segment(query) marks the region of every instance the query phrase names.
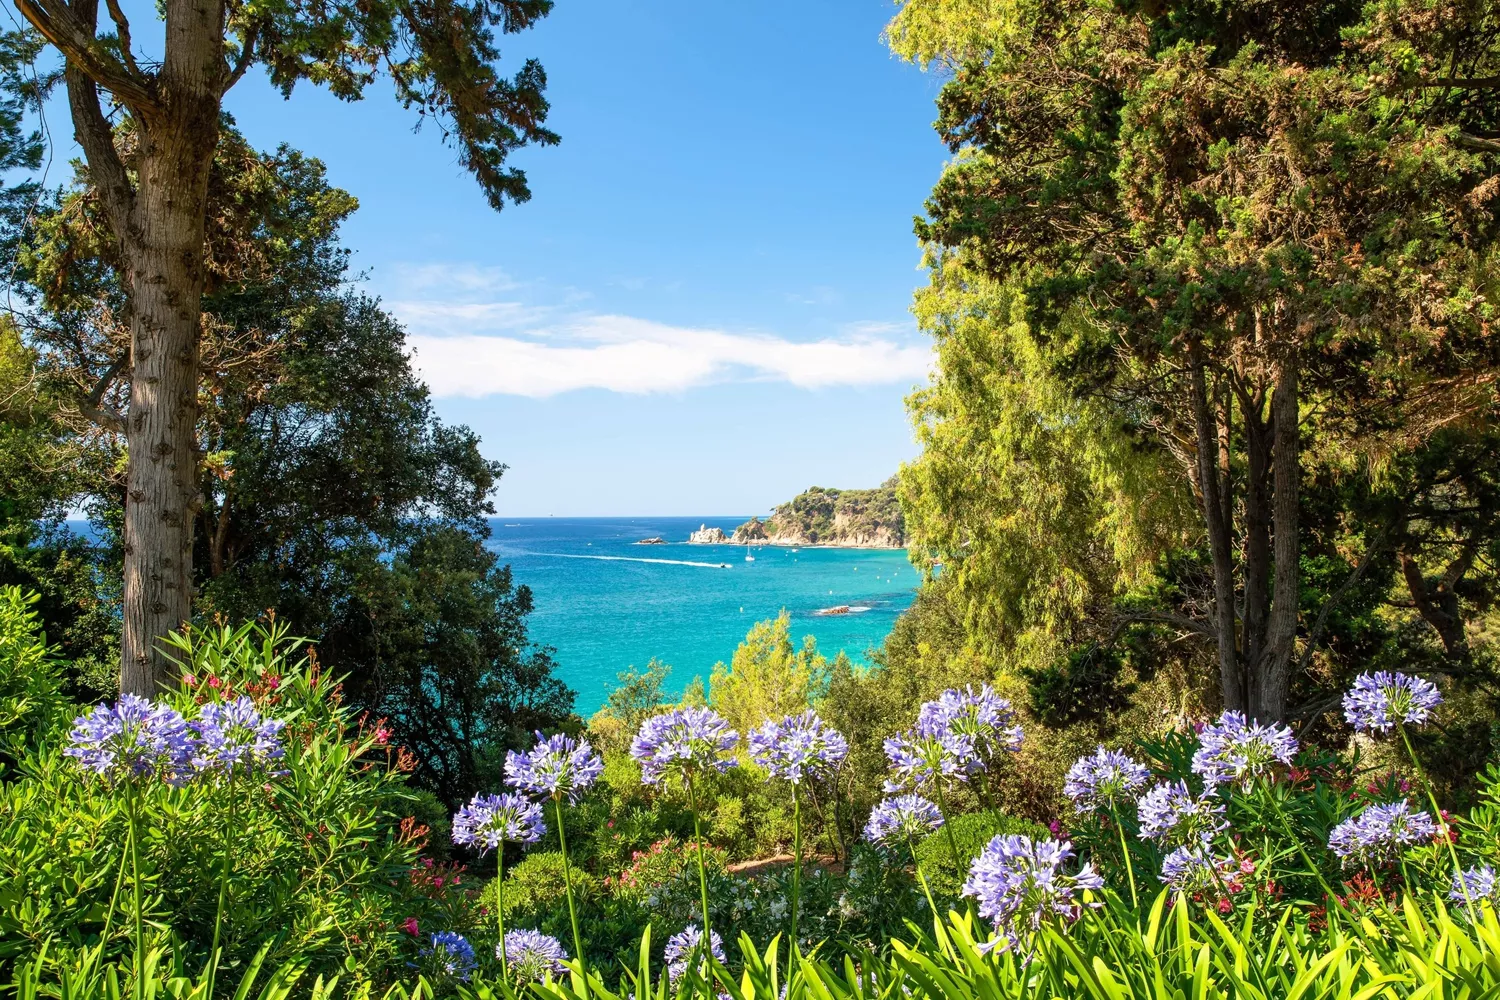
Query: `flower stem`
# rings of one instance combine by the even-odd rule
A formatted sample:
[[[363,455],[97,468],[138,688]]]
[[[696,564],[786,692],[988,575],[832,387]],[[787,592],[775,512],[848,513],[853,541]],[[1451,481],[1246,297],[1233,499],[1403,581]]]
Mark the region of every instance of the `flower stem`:
[[[792,786],[794,837],[794,861],[792,873],[791,938],[789,945],[789,966],[795,959],[798,937],[798,919],[800,904],[800,890],[802,859],[802,847],[800,813],[800,798],[798,787],[794,782]]]
[[[231,870],[231,839],[236,833],[235,823],[237,800],[231,783],[231,792],[223,843],[223,856],[220,875],[220,889],[210,953],[206,1000],[212,1000],[220,957],[219,953],[223,915],[226,907]]]
[[[912,859],[916,876],[927,900],[935,921],[939,914],[926,879],[922,871],[912,840],[908,836],[907,843]]]
[[[712,955],[712,934],[709,917],[709,910],[703,842],[696,789],[689,774],[683,777],[689,794],[691,810],[693,815],[697,862],[699,875],[702,924],[702,932],[699,944],[704,953],[705,991],[711,994],[711,990],[707,985],[707,958]]]
[[[502,981],[508,982],[508,969],[505,942],[505,927],[504,922],[505,912],[505,888],[504,884],[505,870],[505,841],[501,840],[498,846],[498,872],[496,881],[498,945],[498,954],[502,975]],[[575,949],[577,944],[575,939]]]
[[[1116,806],[1112,802],[1110,808],[1117,831],[1126,869],[1131,892],[1133,908],[1139,909],[1139,905],[1136,882],[1133,873],[1133,865],[1125,834],[1124,827],[1120,820]]]
[[[128,849],[123,851],[115,882],[100,939],[100,955],[101,959],[106,948],[121,888],[123,884],[125,871],[129,861],[130,855]]]
[[[134,950],[133,961],[134,975],[133,994],[136,1000],[141,1000],[144,990],[144,939],[141,882],[138,842],[139,838],[136,790],[133,784],[127,783],[125,796],[129,833],[129,843],[133,888],[133,922]]]
[[[955,870],[961,881],[962,878],[963,866],[949,820],[949,815],[946,800],[941,781],[935,783],[939,805],[943,820],[943,825]]]
[[[1293,831],[1282,807],[1275,794],[1268,789],[1267,796],[1286,836],[1295,846],[1303,862],[1318,881],[1325,893],[1329,905],[1328,909],[1331,914],[1338,900],[1338,896],[1326,880],[1321,871],[1313,862],[1302,841]]]
[[[684,778],[687,783],[687,800],[693,809],[693,839],[697,845],[697,893],[703,908],[703,940],[705,948],[712,948],[705,942],[712,942],[711,930],[708,926],[708,870],[703,863],[703,829],[697,818],[697,789],[694,790],[692,778]]]
[[[1476,923],[1474,906],[1467,881],[1464,877],[1449,829],[1435,795],[1435,788],[1416,755],[1404,725],[1398,722],[1397,727],[1409,757],[1423,785],[1433,812],[1433,818],[1438,826],[1449,853],[1456,879],[1465,899],[1466,907],[1471,923]]]
[[[554,795],[553,799],[565,877],[565,889],[575,950],[582,976],[584,997],[590,994],[587,963],[578,922],[571,879],[571,871],[566,842],[562,808],[560,796]]]

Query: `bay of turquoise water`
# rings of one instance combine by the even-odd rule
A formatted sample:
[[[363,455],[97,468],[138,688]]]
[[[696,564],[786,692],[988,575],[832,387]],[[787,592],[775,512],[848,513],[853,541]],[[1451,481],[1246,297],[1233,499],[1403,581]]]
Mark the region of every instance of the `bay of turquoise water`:
[[[533,641],[555,647],[559,676],[578,692],[576,708],[585,718],[601,707],[619,672],[632,665],[642,669],[652,656],[673,665],[668,687],[678,692],[697,674],[706,679],[716,661],[727,661],[752,625],[787,610],[795,643],[814,635],[820,651],[831,659],[840,650],[859,662],[884,640],[897,616],[911,604],[919,581],[903,550],[759,547],[686,544],[689,533],[704,523],[730,532],[748,517],[543,518],[494,519],[489,546],[513,567],[515,581],[533,589],[535,609],[528,623]],[[840,605],[864,609],[851,614],[821,617],[816,611]],[[664,537],[670,544],[645,546],[634,543],[651,536]]]

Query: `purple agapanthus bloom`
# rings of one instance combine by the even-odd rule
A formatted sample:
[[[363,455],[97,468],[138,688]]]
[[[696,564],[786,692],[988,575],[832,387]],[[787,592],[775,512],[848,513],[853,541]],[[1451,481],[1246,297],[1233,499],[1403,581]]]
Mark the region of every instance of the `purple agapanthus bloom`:
[[[1434,708],[1442,702],[1442,696],[1431,681],[1398,672],[1361,673],[1344,697],[1343,704],[1346,719],[1359,731],[1388,732],[1393,726],[1404,723],[1419,725],[1425,722]]]
[[[648,784],[659,784],[667,777],[676,774],[687,776],[710,770],[725,771],[737,765],[734,757],[727,756],[738,743],[738,735],[721,716],[707,708],[672,709],[647,720],[631,743],[631,756],[641,764],[643,781]]]
[[[1072,765],[1065,778],[1064,792],[1073,802],[1078,812],[1112,811],[1119,805],[1120,801],[1143,786],[1150,779],[1150,770],[1123,752],[1107,750],[1101,745],[1094,754],[1081,758]]]
[[[963,689],[947,689],[935,700],[924,703],[919,710],[915,731],[919,736],[939,739],[951,735],[967,736],[971,739],[978,754],[986,756],[997,750],[1020,751],[1023,739],[1022,727],[1015,723],[1015,716],[1010,702],[998,696],[986,683],[976,691],[971,685]]]
[[[452,839],[455,844],[476,847],[481,853],[498,848],[503,843],[534,843],[540,840],[545,830],[542,806],[520,794],[507,792],[500,794],[476,794],[469,803],[454,814],[452,821]]]
[[[578,740],[560,733],[547,738],[537,731],[535,746],[527,753],[507,752],[504,766],[507,784],[545,798],[562,799],[574,804],[604,771],[603,761],[586,740]]]
[[[700,958],[700,969],[706,970],[707,962],[701,962],[702,932],[697,924],[689,924],[685,929],[669,938],[664,949],[664,958],[666,962],[669,981],[675,984],[680,977],[687,972],[690,962],[696,957]],[[713,958],[722,964],[725,960],[722,942],[719,933],[710,931],[709,950]]]
[[[883,800],[872,811],[864,831],[865,838],[870,842],[892,846],[906,845],[941,827],[943,823],[942,814],[936,805],[919,795],[911,794]]]
[[[973,736],[959,733],[922,733],[914,731],[885,739],[883,745],[894,778],[886,783],[885,790],[889,793],[908,787],[927,788],[941,781],[966,780],[968,775],[983,770],[983,765],[976,748]]]
[[[847,755],[848,744],[842,735],[824,723],[815,712],[809,710],[799,715],[789,716],[778,722],[768,721],[747,736],[751,758],[769,771],[771,775],[797,785],[805,779],[822,778],[833,772]]]
[[[1014,946],[1024,933],[1034,931],[1050,918],[1076,919],[1084,903],[1078,895],[1081,890],[1101,890],[1105,882],[1088,863],[1074,875],[1065,874],[1062,865],[1074,856],[1069,842],[1048,839],[1037,842],[1023,835],[1001,835],[994,837],[972,864],[961,893],[978,901],[978,913],[992,920],[998,933]]]
[[[420,955],[425,958],[431,957],[445,974],[462,981],[467,981],[477,964],[472,946],[463,935],[450,931],[440,931],[432,934],[430,944],[421,950]]]
[[[191,777],[195,741],[184,718],[169,706],[126,694],[111,706],[99,705],[75,720],[64,755],[76,759],[82,768],[111,783],[138,782],[157,779],[180,785]]]
[[[1360,815],[1343,821],[1330,833],[1329,848],[1348,865],[1377,865],[1395,862],[1406,847],[1432,840],[1437,833],[1436,825],[1426,811],[1414,811],[1406,800],[1368,806]]]
[[[1217,894],[1224,892],[1229,882],[1237,873],[1237,866],[1233,860],[1216,855],[1207,844],[1181,846],[1172,851],[1163,861],[1161,876],[1162,882],[1175,891],[1191,895],[1206,892]]]
[[[1496,902],[1497,876],[1495,870],[1488,864],[1469,868],[1461,874],[1455,873],[1452,877],[1452,888],[1449,894],[1450,899],[1460,902],[1477,902],[1484,899]]]
[[[497,959],[502,952],[512,981],[516,983],[542,982],[549,976],[559,976],[567,971],[564,963],[568,957],[560,941],[553,937],[531,929],[506,931],[503,946],[497,944]]]
[[[1226,710],[1216,723],[1204,727],[1200,737],[1200,745],[1193,758],[1192,768],[1209,786],[1231,782],[1247,786],[1256,778],[1269,773],[1276,763],[1290,764],[1298,751],[1298,744],[1290,729],[1276,724],[1263,725],[1248,721],[1243,713]]]
[[[278,735],[286,723],[281,720],[263,717],[250,697],[243,696],[226,704],[208,703],[203,706],[198,719],[190,724],[199,736],[192,759],[193,766],[201,774],[219,773],[228,776],[246,776],[271,770],[272,763],[282,758],[285,752]]]
[[[1223,821],[1224,803],[1215,795],[1194,796],[1184,781],[1161,782],[1137,800],[1140,835],[1145,838],[1160,841],[1164,847],[1203,844],[1228,825]]]

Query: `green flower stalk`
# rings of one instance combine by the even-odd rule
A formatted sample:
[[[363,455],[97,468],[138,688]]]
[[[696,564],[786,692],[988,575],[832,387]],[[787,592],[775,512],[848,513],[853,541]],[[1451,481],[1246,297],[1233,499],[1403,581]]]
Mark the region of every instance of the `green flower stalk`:
[[[738,735],[721,716],[707,708],[672,709],[647,720],[632,742],[630,756],[640,764],[644,784],[663,785],[669,777],[680,779],[688,793],[693,816],[699,874],[703,941],[711,940],[713,934],[709,914],[706,872],[698,797],[697,779],[706,774],[723,772],[737,765],[735,759],[730,755],[738,743]]]
[[[498,942],[505,942],[505,863],[504,848],[507,843],[531,844],[540,840],[544,832],[542,807],[517,793],[504,793],[497,795],[476,794],[471,801],[454,815],[452,822],[452,839],[455,844],[476,848],[481,854],[490,849],[497,850],[496,906]],[[496,948],[504,979],[508,975],[508,954],[503,946]]]
[[[562,807],[564,798],[574,805],[603,772],[603,761],[586,740],[577,740],[561,734],[548,738],[537,732],[537,744],[527,753],[508,752],[505,764],[506,782],[513,787],[552,800],[564,865],[565,889],[574,944],[585,996],[591,992],[587,959],[578,922]]]
[[[185,784],[193,775],[194,753],[200,749],[182,716],[169,706],[127,694],[112,706],[97,706],[75,720],[64,755],[74,760],[84,774],[123,791],[128,830],[128,847],[132,878],[134,997],[141,1000],[144,988],[145,944],[140,857],[140,827],[139,798],[141,785],[158,781],[174,785]]]
[[[772,777],[790,783],[793,808],[793,843],[792,898],[790,910],[790,942],[789,957],[794,956],[800,940],[798,934],[801,880],[803,864],[800,789],[805,781],[828,778],[834,775],[847,754],[847,743],[841,734],[826,725],[815,712],[809,711],[777,721],[768,721],[748,736],[751,759],[767,769]]]
[[[1343,698],[1345,718],[1358,732],[1387,733],[1393,728],[1398,732],[1408,756],[1422,783],[1449,854],[1457,886],[1462,887],[1470,919],[1474,920],[1475,912],[1456,851],[1435,794],[1435,788],[1417,756],[1406,727],[1424,725],[1444,698],[1432,681],[1399,672],[1382,671],[1360,674]]]

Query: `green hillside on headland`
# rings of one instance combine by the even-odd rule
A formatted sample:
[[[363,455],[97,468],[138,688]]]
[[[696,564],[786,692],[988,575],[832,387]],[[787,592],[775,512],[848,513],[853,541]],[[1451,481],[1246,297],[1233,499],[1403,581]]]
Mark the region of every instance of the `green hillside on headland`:
[[[874,489],[846,490],[814,486],[778,507],[766,521],[754,516],[735,530],[731,541],[740,544],[816,545],[880,548],[899,548],[905,545],[904,521],[896,494],[896,478],[891,478]]]

